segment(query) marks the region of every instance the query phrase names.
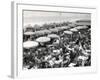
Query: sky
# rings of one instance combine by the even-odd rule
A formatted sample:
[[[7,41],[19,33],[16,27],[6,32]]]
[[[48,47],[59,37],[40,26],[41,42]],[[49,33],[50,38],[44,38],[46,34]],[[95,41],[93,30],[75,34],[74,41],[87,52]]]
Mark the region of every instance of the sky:
[[[30,11],[26,10],[28,11],[23,11],[23,20],[24,26],[29,25],[29,24],[33,26],[36,24],[41,25],[45,23],[62,22],[65,21],[73,21],[82,19],[86,19],[90,20],[91,18],[91,14],[87,13],[78,13],[64,12],[54,12],[40,11]]]

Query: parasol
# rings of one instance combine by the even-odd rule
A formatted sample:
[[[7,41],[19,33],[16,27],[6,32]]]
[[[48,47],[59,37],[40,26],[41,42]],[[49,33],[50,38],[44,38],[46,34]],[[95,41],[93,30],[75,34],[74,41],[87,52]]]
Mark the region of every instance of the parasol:
[[[65,34],[73,34],[73,32],[69,31],[64,31]]]
[[[51,29],[48,29],[52,32],[57,32],[59,31],[55,28]]]
[[[36,34],[35,33],[31,31],[28,31],[24,33],[24,35],[29,36],[30,40],[32,36],[32,35]]]
[[[37,47],[39,45],[38,42],[32,41],[27,41],[23,43],[23,47],[27,49]]]
[[[48,42],[50,41],[50,38],[48,37],[40,37],[35,40],[38,42],[43,42],[41,43]]]
[[[85,29],[89,27],[86,26],[79,26],[74,28],[78,29]]]
[[[35,34],[38,35],[42,35],[51,33],[51,31],[47,30],[43,30],[39,31],[36,31]]]
[[[60,31],[61,30],[62,30],[64,29],[60,27],[56,27],[56,29]]]
[[[48,34],[52,32],[49,30],[43,30],[40,32],[45,32],[43,33]]]
[[[57,39],[61,38],[57,35],[55,34],[51,34],[46,37],[53,38],[59,38]]]
[[[34,32],[28,31],[30,32],[25,32],[24,35],[29,35],[29,36],[34,34]]]
[[[60,28],[65,29],[71,28],[68,26],[63,26]]]
[[[75,32],[79,31],[75,28],[71,28],[73,29],[70,29],[70,31]]]

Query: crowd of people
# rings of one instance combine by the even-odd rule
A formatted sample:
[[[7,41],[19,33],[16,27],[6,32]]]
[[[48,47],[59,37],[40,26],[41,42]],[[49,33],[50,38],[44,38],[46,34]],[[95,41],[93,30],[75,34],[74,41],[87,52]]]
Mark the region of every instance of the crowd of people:
[[[70,27],[67,29],[68,28],[64,29],[63,29],[57,32],[47,33],[42,35],[42,34],[40,35],[36,34],[28,36],[24,35],[23,36],[23,43],[29,40],[31,41],[35,41],[39,43],[39,45],[35,47],[29,48],[24,48],[23,46],[23,68],[28,69],[33,69],[50,68],[54,68],[71,67],[80,67],[91,66],[91,26],[86,26],[86,28],[83,28],[85,27],[78,29],[77,27],[79,26],[72,26],[74,27]],[[50,41],[46,42],[40,42],[36,41],[37,38],[46,36],[47,38],[49,34],[50,35],[51,34],[59,36],[57,37],[48,37],[50,38]],[[77,31],[71,31],[72,28],[76,28]],[[64,32],[67,31],[66,30],[71,32],[69,33]]]

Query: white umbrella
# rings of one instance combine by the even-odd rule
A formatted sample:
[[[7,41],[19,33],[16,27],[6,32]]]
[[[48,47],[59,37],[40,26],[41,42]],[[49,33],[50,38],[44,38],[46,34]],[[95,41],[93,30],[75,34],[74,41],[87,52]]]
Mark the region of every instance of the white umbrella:
[[[34,32],[30,32],[32,31],[29,32],[25,32],[24,35],[29,35],[29,36],[34,34]]]
[[[83,26],[83,30],[84,29],[88,28],[88,26]]]
[[[34,34],[37,35],[44,35],[44,32],[40,31],[35,31]]]
[[[48,34],[52,32],[49,30],[41,30],[40,32],[44,33],[44,34],[48,33]]]
[[[71,28],[68,26],[63,26],[60,28],[65,29]]]
[[[82,29],[83,26],[77,26],[79,27],[74,27],[77,29]]]
[[[48,30],[42,30],[40,31],[36,31],[35,34],[40,35],[48,34],[52,32]]]
[[[84,29],[88,27],[86,26],[79,26],[74,28],[78,29]]]
[[[29,36],[31,39],[32,35],[36,34],[35,33],[31,31],[27,31],[29,32],[25,32],[24,35]]]
[[[52,32],[58,32],[58,29],[54,28],[52,29],[48,29]]]
[[[46,37],[53,38],[61,38],[57,35],[55,34],[51,34]]]
[[[64,29],[60,27],[56,27],[57,30],[62,30]]]
[[[71,29],[69,30],[75,32],[79,31],[75,28],[73,28]]]
[[[50,38],[48,37],[40,37],[35,40],[38,42],[43,42],[41,43],[48,42],[50,41]]]
[[[65,34],[73,34],[73,32],[69,31],[64,31]]]
[[[36,47],[39,45],[38,42],[34,41],[27,41],[23,43],[23,47],[27,49],[31,48]]]

